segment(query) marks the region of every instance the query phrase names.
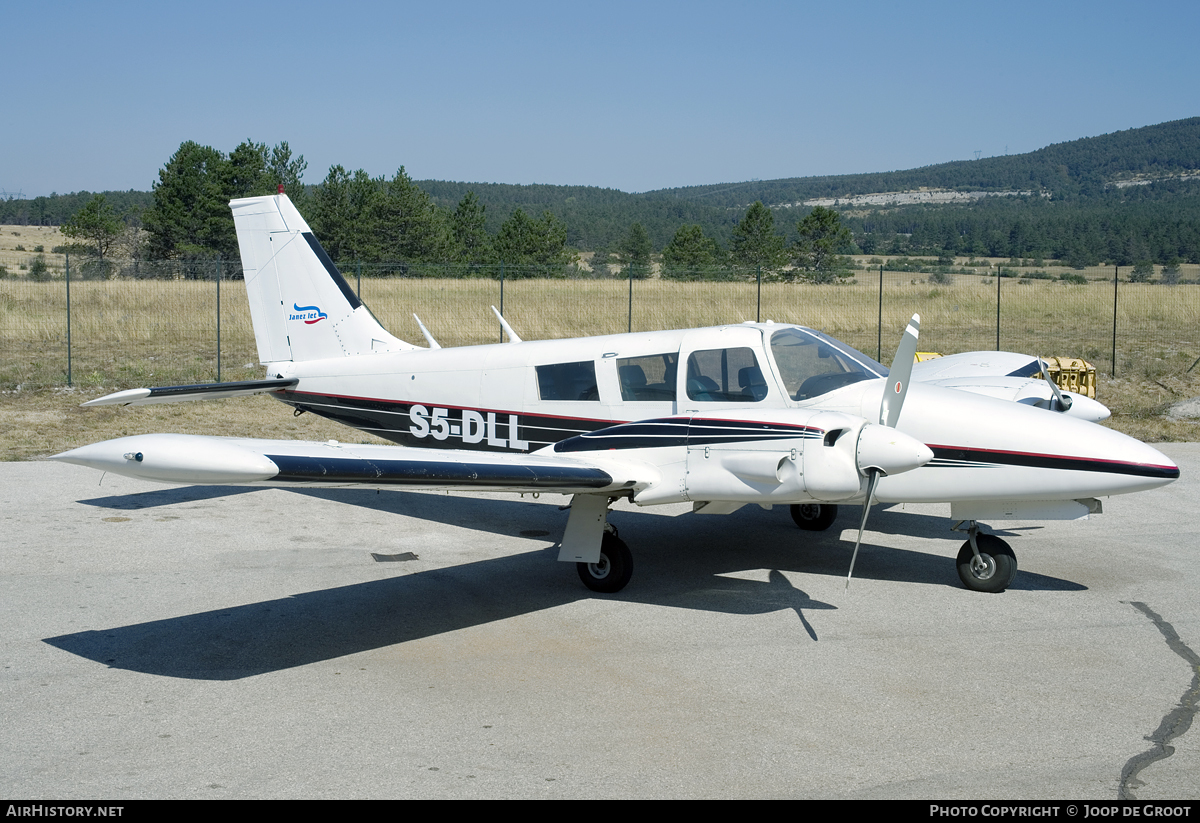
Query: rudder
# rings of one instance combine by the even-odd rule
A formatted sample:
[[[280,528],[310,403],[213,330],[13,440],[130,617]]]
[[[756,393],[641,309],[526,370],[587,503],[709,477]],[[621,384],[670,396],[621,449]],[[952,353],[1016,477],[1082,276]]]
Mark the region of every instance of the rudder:
[[[417,348],[388,333],[348,285],[286,194],[231,200],[258,353],[262,363],[311,360]]]

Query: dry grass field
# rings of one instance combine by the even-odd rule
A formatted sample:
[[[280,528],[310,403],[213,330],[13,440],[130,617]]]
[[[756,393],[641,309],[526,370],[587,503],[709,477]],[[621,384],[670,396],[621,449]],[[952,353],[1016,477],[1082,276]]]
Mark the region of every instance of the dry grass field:
[[[0,225],[0,254],[6,255],[10,254],[19,255],[23,253],[31,255],[39,253],[34,250],[38,245],[42,245],[44,253],[49,253],[52,248],[64,244],[66,240],[57,226]]]
[[[307,415],[294,419],[287,408],[265,398],[128,409],[80,410],[78,403],[117,389],[217,380],[217,291],[215,282],[176,280],[86,281],[71,283],[71,388],[67,388],[66,295],[62,279],[37,282],[11,278],[0,280],[0,455],[9,460],[34,458],[97,440],[139,432],[174,431],[314,439],[362,439],[366,436]],[[1147,441],[1200,440],[1200,421],[1171,421],[1162,414],[1171,403],[1200,395],[1200,367],[1187,371],[1200,356],[1200,285],[1119,284],[1116,379],[1112,379],[1113,297],[1111,269],[1086,272],[1095,282],[1077,286],[1053,281],[1001,280],[1000,348],[1033,354],[1084,357],[1098,367],[1099,399],[1115,411],[1110,425]],[[947,286],[924,282],[925,276],[885,271],[880,345],[878,272],[863,272],[854,284],[825,285],[770,283],[762,287],[761,318],[819,328],[870,354],[889,362],[905,322],[914,311],[922,314],[922,349],[945,353],[996,348],[996,279],[957,274]],[[546,339],[658,329],[702,326],[756,319],[759,298],[754,283],[634,281],[631,319],[628,281],[596,280],[508,280],[504,285],[503,314],[524,339]],[[386,327],[403,339],[422,344],[414,311],[444,347],[500,341],[500,330],[488,306],[501,306],[500,284],[495,280],[362,279],[361,295]],[[225,381],[261,377],[242,282],[225,281],[220,294],[220,378]]]

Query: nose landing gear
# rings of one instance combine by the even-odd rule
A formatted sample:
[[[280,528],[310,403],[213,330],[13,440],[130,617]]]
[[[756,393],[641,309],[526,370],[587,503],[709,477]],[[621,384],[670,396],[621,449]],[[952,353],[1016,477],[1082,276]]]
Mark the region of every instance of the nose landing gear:
[[[1003,592],[1012,582],[1017,572],[1017,563],[1014,552],[1005,541],[994,535],[979,533],[976,521],[969,521],[968,538],[959,551],[956,562],[960,579],[966,588],[976,591],[991,593]]]

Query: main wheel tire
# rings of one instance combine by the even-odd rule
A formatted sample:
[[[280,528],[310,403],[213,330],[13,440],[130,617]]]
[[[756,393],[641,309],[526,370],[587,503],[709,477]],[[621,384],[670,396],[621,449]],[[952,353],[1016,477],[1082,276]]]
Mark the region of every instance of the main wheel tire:
[[[576,564],[579,577],[588,588],[599,593],[615,593],[623,589],[630,580],[633,570],[632,554],[626,544],[614,534],[605,532],[602,539],[600,561],[594,564],[580,562]]]
[[[974,553],[969,540],[963,544],[957,557],[957,567],[959,576],[965,587],[972,590],[990,593],[998,593],[1004,591],[1011,583],[1017,573],[1017,563],[1014,553],[1007,543],[994,535],[978,534],[976,540],[982,562],[982,567],[976,565]]]
[[[823,531],[828,529],[836,519],[839,508],[835,505],[810,503],[812,504],[794,504],[790,506],[791,517],[797,526],[803,530],[816,531]]]

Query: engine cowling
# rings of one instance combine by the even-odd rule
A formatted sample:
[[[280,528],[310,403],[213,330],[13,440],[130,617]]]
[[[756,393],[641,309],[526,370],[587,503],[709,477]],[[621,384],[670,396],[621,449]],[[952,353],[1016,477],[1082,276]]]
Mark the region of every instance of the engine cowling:
[[[884,475],[893,475],[919,468],[933,459],[933,453],[925,444],[895,429],[838,413],[819,414],[811,423],[826,431],[820,443],[806,444],[803,461],[804,486],[808,494],[818,500],[835,502],[852,498],[860,492],[862,481],[869,469],[877,469]]]

